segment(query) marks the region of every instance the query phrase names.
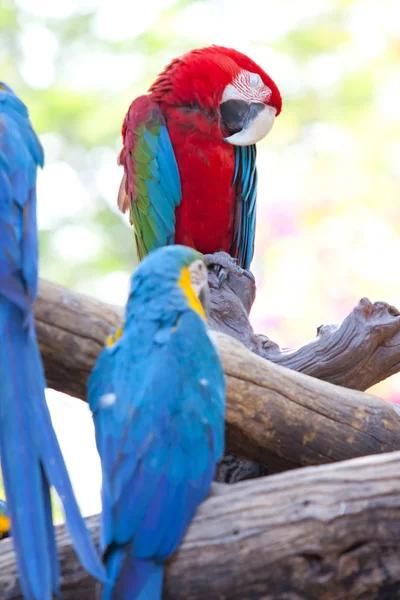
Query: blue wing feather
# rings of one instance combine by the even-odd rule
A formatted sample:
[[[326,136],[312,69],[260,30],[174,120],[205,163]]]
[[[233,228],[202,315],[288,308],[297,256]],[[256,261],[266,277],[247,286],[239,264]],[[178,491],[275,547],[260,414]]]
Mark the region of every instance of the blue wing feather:
[[[256,222],[257,173],[256,164],[256,145],[251,146],[235,147],[235,169],[233,181],[237,188],[237,206],[235,224],[235,230],[233,244],[233,252],[238,257],[239,263],[244,269],[249,269],[254,253],[254,246]]]
[[[178,167],[164,117],[159,106],[147,96],[141,96],[132,103],[124,122],[124,147],[120,155],[120,160],[124,167],[125,173],[119,196],[118,204],[123,211],[129,208],[136,236],[138,254],[141,259],[153,249],[174,243],[175,233],[175,210],[181,201],[181,185]]]

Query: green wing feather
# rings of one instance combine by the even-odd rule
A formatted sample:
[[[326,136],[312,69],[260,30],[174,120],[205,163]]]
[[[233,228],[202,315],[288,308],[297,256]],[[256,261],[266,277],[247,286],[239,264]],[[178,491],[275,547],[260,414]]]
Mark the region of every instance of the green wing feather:
[[[132,224],[134,228],[138,255],[140,259],[156,248],[174,243],[175,233],[175,210],[181,201],[181,186],[178,168],[164,117],[158,104],[154,102],[147,96],[141,96],[132,103],[123,123],[123,146],[119,160],[125,171],[121,184],[118,202],[119,207],[124,212],[129,209]]]

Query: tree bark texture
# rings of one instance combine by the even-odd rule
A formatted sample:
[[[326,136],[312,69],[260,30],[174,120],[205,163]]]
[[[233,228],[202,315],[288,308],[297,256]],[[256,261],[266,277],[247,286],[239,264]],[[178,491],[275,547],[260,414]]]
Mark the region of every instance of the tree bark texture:
[[[400,450],[400,414],[394,406],[370,395],[336,386],[275,364],[249,351],[239,342],[220,332],[213,332],[219,349],[227,381],[226,443],[227,451],[258,462],[272,472],[308,465],[332,462],[365,455]],[[119,324],[122,318],[122,310],[72,292],[42,280],[36,310],[37,331],[49,386],[83,399],[86,394],[86,381],[110,329]],[[400,318],[389,314],[386,308],[376,307],[376,324],[384,313],[390,322],[386,331],[393,329],[391,319],[398,325]],[[329,363],[329,355],[323,355],[316,350],[314,360],[319,364]],[[342,365],[344,378],[352,367],[350,359]],[[352,314],[359,316],[360,311],[356,308]]]
[[[256,600],[384,600],[400,599],[400,452],[378,456],[362,458],[331,465],[308,468],[231,485],[216,484],[211,495],[200,507],[178,551],[167,565],[163,599],[168,600]],[[63,574],[62,591],[65,600],[95,600],[95,581],[82,571],[63,527],[58,527],[58,544]],[[0,598],[10,600],[20,599],[11,540],[4,540],[0,545]],[[90,517],[88,522],[92,532],[97,531],[97,517]]]

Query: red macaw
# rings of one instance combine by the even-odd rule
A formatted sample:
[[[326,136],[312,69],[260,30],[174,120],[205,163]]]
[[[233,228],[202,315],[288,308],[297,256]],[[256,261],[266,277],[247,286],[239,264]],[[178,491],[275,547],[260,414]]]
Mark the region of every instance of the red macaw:
[[[192,247],[204,254],[222,251],[229,253],[245,269],[249,268],[254,252],[257,177],[256,164],[256,143],[267,135],[281,109],[281,96],[276,84],[256,63],[236,50],[218,46],[212,46],[192,51],[172,61],[157,78],[146,95],[140,96],[132,102],[122,126],[123,147],[119,156],[119,163],[125,167],[118,198],[119,209],[124,212],[128,210],[134,227],[138,254],[140,259],[157,247],[176,243]]]

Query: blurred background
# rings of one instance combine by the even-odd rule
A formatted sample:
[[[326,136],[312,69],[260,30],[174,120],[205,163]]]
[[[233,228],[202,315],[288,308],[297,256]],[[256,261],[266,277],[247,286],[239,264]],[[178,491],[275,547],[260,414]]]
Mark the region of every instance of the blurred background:
[[[125,218],[116,211],[116,198],[122,172],[116,163],[122,121],[132,99],[144,92],[167,61],[189,49],[214,43],[235,47],[257,61],[279,86],[285,103],[271,133],[258,147],[259,182],[256,251],[252,267],[259,287],[251,319],[255,328],[287,348],[313,337],[319,324],[340,322],[363,296],[400,306],[400,286],[394,266],[400,254],[400,25],[397,0],[282,0],[272,3],[251,0],[155,0],[136,2],[129,0],[2,0],[0,6],[0,79],[10,84],[26,103],[45,150],[47,167],[39,175],[39,220],[41,248],[41,276],[109,302],[124,304],[129,278],[136,263],[133,235]],[[85,404],[49,390],[49,404],[82,509],[86,515],[98,511],[100,478],[90,415]],[[374,387],[374,393],[393,401],[400,401],[400,376]]]

